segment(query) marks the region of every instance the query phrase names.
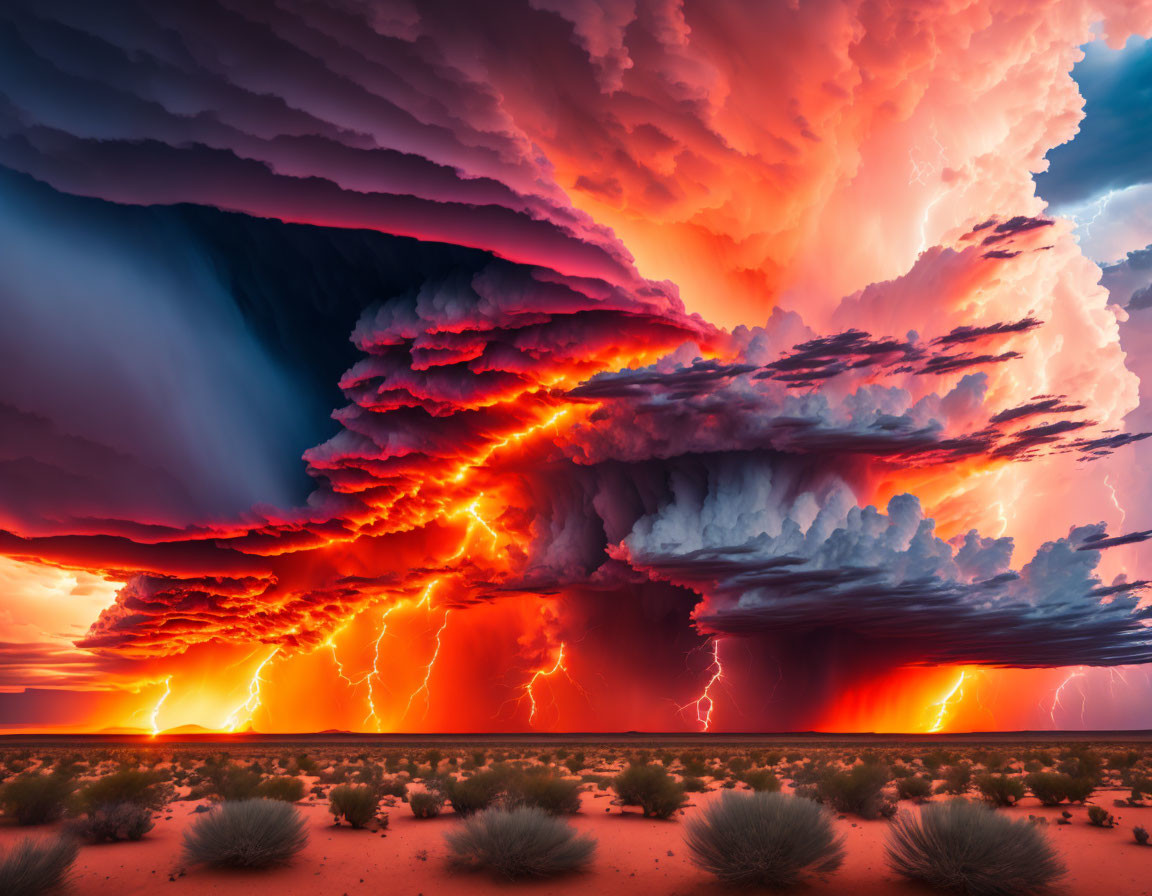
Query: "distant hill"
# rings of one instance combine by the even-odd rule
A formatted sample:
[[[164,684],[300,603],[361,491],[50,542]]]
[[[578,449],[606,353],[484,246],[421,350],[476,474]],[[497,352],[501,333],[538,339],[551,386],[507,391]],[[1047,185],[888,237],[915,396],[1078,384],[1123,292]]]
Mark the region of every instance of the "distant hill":
[[[227,732],[222,732],[216,729],[212,729],[194,724],[187,724],[164,730],[159,733],[163,736],[177,734],[218,735]]]

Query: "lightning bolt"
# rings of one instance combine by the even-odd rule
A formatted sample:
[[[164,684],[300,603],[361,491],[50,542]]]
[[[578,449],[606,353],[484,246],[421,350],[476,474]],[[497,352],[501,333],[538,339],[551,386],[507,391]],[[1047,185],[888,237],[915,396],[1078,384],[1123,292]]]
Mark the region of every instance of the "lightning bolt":
[[[1111,190],[1084,208],[1095,210],[1091,217],[1083,221],[1080,213],[1072,213],[1068,215],[1075,224],[1077,228],[1082,230],[1085,237],[1090,237],[1092,227],[1105,212],[1108,206],[1118,190]]]
[[[557,411],[546,420],[510,435],[489,445],[486,451],[474,460],[462,465],[454,476],[454,481],[459,482],[463,479],[468,470],[481,466],[497,451],[515,442],[520,441],[535,433],[554,425],[570,412],[571,408],[564,408]]]
[[[932,725],[929,729],[929,733],[937,733],[941,731],[946,720],[949,706],[954,697],[962,700],[963,694],[962,688],[966,675],[966,670],[961,670],[959,677],[947,695],[940,701],[930,705],[940,707]]]
[[[698,721],[702,726],[701,730],[707,732],[710,728],[715,702],[711,691],[723,677],[723,666],[720,658],[719,647],[719,639],[713,638],[711,642],[712,648],[712,662],[709,667],[712,671],[712,675],[698,698],[694,701],[681,707],[681,711],[690,706],[695,706]]]
[[[465,515],[469,517],[468,528],[458,550],[448,560],[455,560],[465,555],[468,549],[474,527],[479,526],[489,535],[492,541],[491,551],[495,553],[499,540],[498,534],[494,529],[482,516],[478,508],[479,502],[485,496],[482,491],[470,504],[453,512],[451,516]]]
[[[387,632],[387,621],[390,614],[398,608],[399,604],[393,604],[382,613],[380,621],[380,630],[374,643],[372,668],[360,679],[368,684],[366,700],[368,712],[364,720],[365,725],[370,718],[374,720],[377,732],[381,731],[381,722],[377,713],[375,702],[375,695],[374,680],[379,677],[379,664],[381,644]]]
[[[276,647],[257,668],[249,684],[249,694],[247,699],[242,703],[228,716],[224,727],[231,732],[237,731],[241,724],[241,713],[247,714],[245,720],[250,722],[253,714],[259,707],[261,703],[261,696],[262,672],[265,667],[279,652],[280,648]]]
[[[1052,703],[1049,712],[1050,717],[1054,730],[1057,726],[1055,715],[1056,710],[1063,707],[1061,700],[1063,692],[1070,682],[1077,678],[1083,678],[1085,675],[1085,670],[1082,665],[1069,674],[1064,680],[1056,689],[1054,693]],[[1082,689],[1082,704],[1081,721],[1083,722],[1086,699]]]
[[[403,606],[406,601],[401,601],[390,606],[381,615],[379,632],[374,644],[372,668],[363,676],[357,680],[356,684],[367,682],[367,700],[368,712],[364,719],[365,724],[372,719],[378,732],[381,731],[381,721],[378,714],[375,699],[375,683],[380,677],[379,665],[381,644],[387,632],[387,621],[391,613]],[[440,580],[438,578],[429,581],[423,590],[420,598],[414,605],[414,609],[422,606],[431,607],[431,597],[433,590]]]
[[[159,734],[158,719],[158,715],[161,708],[171,693],[170,681],[171,683],[171,675],[164,680],[165,690],[153,708],[150,716],[151,734],[153,738]]]
[[[524,694],[530,702],[529,725],[533,722],[537,713],[538,706],[535,698],[534,687],[539,679],[548,678],[559,672],[563,672],[574,685],[576,684],[565,664],[565,650],[566,644],[561,642],[555,663],[551,669],[545,670],[537,670],[524,686]]]
[[[401,716],[402,719],[407,715],[417,694],[423,691],[425,696],[425,717],[430,705],[429,683],[432,670],[438,658],[441,647],[441,637],[447,625],[450,611],[446,609],[441,625],[437,632],[435,640],[435,647],[432,657],[426,667],[424,678],[420,686],[410,695],[404,712]]]
[[[1120,520],[1118,528],[1123,529],[1126,517],[1126,512],[1118,500],[1116,489],[1111,483],[1109,478],[1110,474],[1106,474],[1104,478],[1104,484],[1109,490],[1111,500],[1114,506],[1120,514]]]

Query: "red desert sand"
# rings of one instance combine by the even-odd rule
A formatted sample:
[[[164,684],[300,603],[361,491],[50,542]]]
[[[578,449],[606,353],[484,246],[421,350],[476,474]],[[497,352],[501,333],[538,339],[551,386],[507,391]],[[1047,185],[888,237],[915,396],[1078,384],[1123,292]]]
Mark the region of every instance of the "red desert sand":
[[[718,894],[731,892],[690,862],[683,840],[684,820],[719,793],[694,794],[685,813],[665,822],[641,817],[638,811],[611,806],[611,793],[583,793],[583,811],[570,819],[577,829],[596,838],[598,851],[589,871],[561,879],[510,883],[481,874],[455,872],[448,868],[443,834],[459,821],[450,810],[435,819],[416,820],[405,803],[389,808],[389,828],[383,833],[334,826],[325,800],[298,804],[308,822],[309,844],[291,865],[267,871],[226,872],[185,865],[181,858],[182,833],[203,801],[173,803],[144,840],[83,847],[74,867],[72,891],[77,896],[146,896],[215,893],[248,896],[255,893],[297,896],[387,893],[391,896],[447,896],[451,894],[608,894]],[[1016,819],[1038,814],[1048,819],[1047,831],[1070,870],[1062,888],[1065,895],[1105,893],[1109,896],[1148,896],[1152,849],[1134,843],[1132,825],[1152,826],[1152,808],[1110,808],[1119,825],[1111,829],[1091,827],[1084,806],[1046,808],[1029,796],[1014,808],[998,810]],[[803,890],[807,894],[925,896],[927,889],[900,880],[886,868],[884,846],[889,821],[863,821],[850,816],[834,822],[846,838],[847,856],[841,871]],[[0,828],[0,844],[5,848],[24,836],[47,836],[53,827],[27,829],[5,825]],[[1094,802],[1107,807],[1128,791],[1098,790]],[[1055,824],[1065,808],[1074,816],[1070,825]],[[919,811],[913,803],[901,802],[901,812]]]

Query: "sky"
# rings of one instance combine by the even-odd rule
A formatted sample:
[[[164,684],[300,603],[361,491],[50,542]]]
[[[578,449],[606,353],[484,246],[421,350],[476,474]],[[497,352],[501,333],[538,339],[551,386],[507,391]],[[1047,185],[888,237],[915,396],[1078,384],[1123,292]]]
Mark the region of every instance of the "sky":
[[[0,10],[0,731],[26,731],[702,731],[938,731],[1152,728],[1152,482],[1152,363],[1152,8],[1119,0],[699,2],[656,0],[437,2],[132,3],[16,0]]]

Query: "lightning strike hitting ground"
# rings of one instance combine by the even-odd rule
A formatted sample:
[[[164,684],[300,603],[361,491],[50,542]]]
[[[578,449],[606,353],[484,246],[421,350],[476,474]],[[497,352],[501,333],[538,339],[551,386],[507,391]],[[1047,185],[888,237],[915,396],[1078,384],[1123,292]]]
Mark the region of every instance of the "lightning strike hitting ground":
[[[939,708],[933,724],[929,729],[929,733],[937,733],[942,731],[947,718],[949,707],[953,699],[962,700],[964,695],[962,689],[966,676],[966,670],[961,670],[959,677],[949,692],[940,702],[931,705]]]
[[[261,704],[261,686],[263,682],[262,671],[272,659],[278,655],[280,648],[276,647],[257,668],[250,681],[248,698],[235,709],[228,717],[223,727],[230,732],[235,732],[241,725],[241,714],[244,713],[244,721],[251,721],[252,716]]]
[[[723,667],[719,652],[719,639],[712,638],[712,663],[710,667],[712,674],[699,697],[695,701],[685,706],[695,706],[697,715],[697,722],[702,725],[702,731],[709,731],[712,723],[712,715],[716,701],[712,696],[712,690],[723,677]]]
[[[150,717],[151,734],[153,738],[159,734],[158,715],[161,708],[171,693],[171,675],[164,680],[165,690],[153,708]]]

